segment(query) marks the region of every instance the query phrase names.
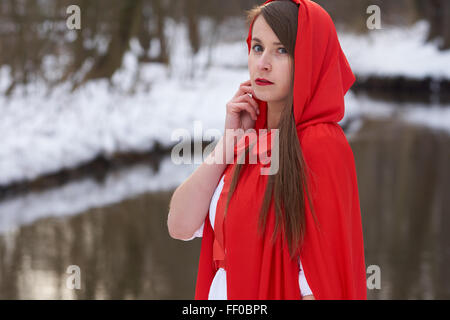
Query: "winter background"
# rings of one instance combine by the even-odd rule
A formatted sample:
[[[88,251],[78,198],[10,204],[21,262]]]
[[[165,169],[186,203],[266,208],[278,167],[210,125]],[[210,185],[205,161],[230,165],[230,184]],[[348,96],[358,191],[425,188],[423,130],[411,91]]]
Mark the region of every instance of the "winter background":
[[[171,160],[170,150],[178,142],[171,136],[176,129],[186,129],[194,136],[194,121],[200,121],[204,131],[215,128],[223,131],[226,105],[242,82],[248,79],[246,35],[247,29],[240,7],[235,16],[230,15],[217,22],[214,17],[199,15],[180,17],[164,16],[162,27],[167,61],[142,61],[141,56],[156,57],[162,52],[160,39],[150,39],[146,49],[134,34],[129,35],[120,64],[109,77],[90,79],[73,88],[96,64],[95,59],[88,59],[67,79],[58,82],[70,63],[65,46],[41,55],[40,72],[31,75],[25,83],[16,82],[17,67],[4,58],[0,66],[0,298],[61,299],[146,298],[154,299],[193,297],[200,238],[186,244],[170,238],[165,224],[171,192],[193,172],[198,164],[177,165]],[[441,230],[448,225],[448,204],[445,199],[449,184],[450,108],[449,90],[450,72],[450,51],[444,35],[429,39],[434,20],[425,14],[405,23],[399,23],[392,17],[378,29],[361,32],[365,25],[358,28],[336,22],[340,43],[358,81],[345,96],[346,110],[341,123],[352,146],[357,164],[365,237],[367,265],[380,265],[382,274],[381,288],[368,291],[370,299],[450,298],[449,279],[442,270],[449,259],[449,239]],[[46,28],[62,30],[64,43],[74,43],[82,30],[65,30],[66,16],[63,3],[57,5],[60,18]],[[66,267],[79,264],[83,276],[81,290],[69,290],[66,285]],[[91,45],[100,53],[109,51],[110,38],[100,34]],[[415,232],[424,233],[422,246],[415,253],[408,240]],[[194,19],[199,43],[194,51],[190,19]],[[407,146],[412,147],[392,160],[388,153]],[[177,269],[176,255],[189,262],[184,270]],[[143,1],[142,8],[164,6],[158,1]],[[417,211],[404,203],[420,197]],[[404,270],[415,263],[418,272],[409,276]],[[0,4],[3,16],[14,9],[4,3]],[[363,10],[352,14],[364,21],[369,15]],[[383,229],[392,235],[391,240],[379,240]],[[411,182],[418,169],[412,163],[427,171]],[[400,139],[394,147],[379,140]],[[10,26],[5,22],[0,24],[3,37]],[[240,5],[247,9],[257,2],[247,1]],[[89,10],[79,1],[82,15]],[[424,211],[430,218],[429,224],[423,222]],[[184,8],[180,1],[171,1],[172,5]],[[42,1],[43,8],[56,1]],[[6,48],[9,40],[2,40],[1,47]],[[9,37],[18,37],[18,27]],[[380,2],[382,16],[387,8]],[[386,246],[374,247],[380,241]],[[410,188],[408,181],[418,188]]]

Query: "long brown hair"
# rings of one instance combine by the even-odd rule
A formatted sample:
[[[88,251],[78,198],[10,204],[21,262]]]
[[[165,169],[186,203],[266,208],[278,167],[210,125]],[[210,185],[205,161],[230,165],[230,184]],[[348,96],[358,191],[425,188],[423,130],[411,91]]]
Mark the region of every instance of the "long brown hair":
[[[298,138],[293,110],[292,95],[288,104],[290,108],[284,106],[278,126],[279,132],[279,169],[277,173],[269,176],[259,217],[258,230],[262,236],[266,225],[267,215],[271,199],[275,197],[275,229],[271,239],[272,243],[274,243],[281,224],[284,229],[288,244],[290,257],[294,258],[296,250],[300,248],[303,244],[305,232],[305,202],[303,190],[305,191],[315,220],[317,222],[306,181],[307,177],[306,172],[307,168],[302,153]],[[297,31],[298,5],[289,0],[278,0],[262,5],[256,6],[247,12],[247,22],[248,28],[253,20],[261,14],[265,20],[277,36],[295,63],[294,54]],[[237,161],[226,203],[225,216],[227,211],[230,199],[236,187],[244,161]],[[250,143],[241,157],[246,158],[251,147]]]

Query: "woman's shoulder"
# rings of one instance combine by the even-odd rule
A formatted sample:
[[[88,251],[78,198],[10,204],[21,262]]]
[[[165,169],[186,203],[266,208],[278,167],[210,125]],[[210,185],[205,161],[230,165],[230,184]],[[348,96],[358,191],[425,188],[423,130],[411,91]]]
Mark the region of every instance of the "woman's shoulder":
[[[319,142],[325,145],[334,144],[341,142],[342,143],[347,142],[347,140],[343,131],[343,130],[339,124],[335,122],[324,122],[311,125],[299,131],[297,131],[300,142],[303,147],[303,145],[319,147],[321,145],[317,145]]]
[[[319,123],[309,126],[298,132],[298,134],[302,152],[306,158],[321,158],[322,160],[329,159],[331,162],[337,156],[342,159],[352,160],[353,156],[353,153],[343,130],[338,123],[332,122],[325,122],[323,123]]]

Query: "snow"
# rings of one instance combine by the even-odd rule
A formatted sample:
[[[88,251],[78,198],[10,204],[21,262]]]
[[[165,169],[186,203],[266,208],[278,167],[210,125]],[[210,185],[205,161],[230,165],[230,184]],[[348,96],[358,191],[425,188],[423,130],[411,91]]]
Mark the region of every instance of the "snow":
[[[390,27],[384,26],[384,29],[376,30],[378,29],[370,30],[366,36],[356,36],[350,33],[339,34],[339,41],[353,71],[360,76],[394,76],[401,75],[412,78],[424,78],[428,76],[438,79],[450,79],[450,50],[441,52],[437,49],[440,38],[425,44],[425,40],[428,33],[429,25],[425,20],[420,20],[411,27],[406,27],[394,26]]]
[[[195,121],[201,121],[204,131],[213,128],[223,130],[226,104],[236,91],[240,83],[248,79],[247,62],[246,30],[237,22],[233,21],[226,26],[242,32],[224,42],[205,37],[205,42],[215,44],[210,51],[205,45],[193,58],[184,26],[169,20],[166,26],[170,46],[170,68],[157,63],[138,64],[137,54],[143,50],[134,38],[130,43],[130,50],[125,55],[122,66],[112,77],[113,87],[105,80],[91,81],[71,93],[69,83],[58,85],[49,93],[41,80],[37,80],[24,87],[19,86],[9,98],[0,94],[0,137],[0,185],[7,185],[15,181],[30,180],[42,175],[77,166],[93,159],[100,154],[110,158],[116,152],[137,152],[151,150],[156,141],[167,147],[176,143],[170,138],[175,129],[186,129],[192,133]],[[428,75],[450,79],[450,51],[438,52],[435,44],[422,44],[428,26],[423,20],[409,29],[397,28],[370,31],[368,36],[359,36],[351,34],[338,34],[342,47],[356,75],[401,75],[421,78]],[[450,106],[411,104],[403,106],[401,114],[406,120],[450,131]],[[399,107],[388,102],[377,102],[364,97],[356,96],[350,90],[346,97],[347,110],[343,122],[365,115],[378,116],[390,116]],[[10,68],[3,65],[0,69],[0,90],[4,91],[10,81]],[[54,66],[65,59],[48,56],[45,62],[51,76]],[[205,19],[200,30],[209,30],[211,23]],[[351,127],[354,132],[358,127],[356,121]]]

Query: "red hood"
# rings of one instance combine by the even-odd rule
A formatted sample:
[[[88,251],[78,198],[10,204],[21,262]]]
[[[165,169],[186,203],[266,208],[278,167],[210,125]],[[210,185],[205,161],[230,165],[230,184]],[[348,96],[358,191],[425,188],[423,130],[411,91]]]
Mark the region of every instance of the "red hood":
[[[310,1],[293,0],[294,3],[300,4],[295,52],[294,89],[294,114],[296,121],[297,129],[300,130],[312,124],[322,122],[338,122],[344,117],[344,95],[355,81],[355,77],[340,46],[334,24],[329,15],[324,9],[314,2]],[[261,111],[255,125],[255,129],[266,128],[266,113],[267,103],[257,99]],[[249,29],[247,40],[248,51],[250,54],[253,21]],[[269,0],[263,4],[266,4],[274,0]]]

